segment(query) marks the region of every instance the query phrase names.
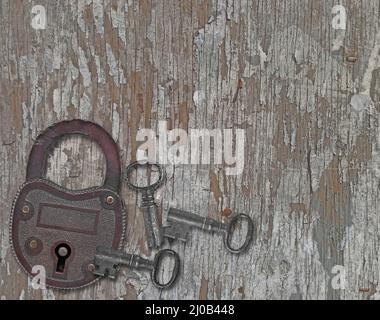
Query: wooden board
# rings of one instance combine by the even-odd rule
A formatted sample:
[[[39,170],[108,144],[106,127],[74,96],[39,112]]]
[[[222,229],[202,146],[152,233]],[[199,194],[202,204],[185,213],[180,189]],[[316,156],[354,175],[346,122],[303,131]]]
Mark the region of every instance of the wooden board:
[[[309,0],[197,0],[193,1],[165,0],[86,0],[42,1],[2,0],[0,6],[0,202],[0,299],[369,299],[379,299],[379,203],[380,153],[379,127],[380,97],[380,5],[378,0],[313,1]],[[222,165],[177,165],[162,195],[162,201],[175,203],[177,207],[219,219],[224,209],[248,213],[257,223],[255,242],[246,255],[230,255],[224,248],[221,236],[194,231],[189,242],[171,244],[182,258],[181,278],[172,290],[161,291],[152,286],[147,273],[123,269],[117,281],[104,280],[91,287],[76,291],[33,290],[12,255],[9,245],[9,218],[12,200],[23,181],[29,152],[37,135],[49,125],[61,120],[75,118],[95,121],[108,130],[121,148],[123,166],[135,159],[138,145],[136,134],[140,128],[157,129],[159,121],[166,121],[169,128],[196,129],[245,129],[244,169],[241,175],[226,175]],[[49,161],[48,178],[70,188],[82,188],[101,183],[104,172],[104,158],[94,142],[73,136],[64,140],[55,149]],[[146,245],[143,222],[136,194],[123,185],[122,194],[128,205],[127,251],[153,257]],[[32,24],[34,5],[42,5],[46,11],[46,29],[35,29]],[[347,16],[346,28],[341,30],[343,21],[334,20],[338,13],[331,12],[336,4],[344,5]],[[335,288],[336,276],[344,273],[346,282]]]

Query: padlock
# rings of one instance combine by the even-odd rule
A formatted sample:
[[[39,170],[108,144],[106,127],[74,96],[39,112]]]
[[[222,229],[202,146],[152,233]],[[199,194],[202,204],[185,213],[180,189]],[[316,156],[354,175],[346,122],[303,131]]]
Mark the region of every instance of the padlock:
[[[10,225],[10,238],[14,253],[21,266],[29,275],[33,277],[33,266],[41,266],[45,268],[46,276],[46,285],[58,288],[78,288],[91,284],[99,278],[93,273],[96,250],[99,245],[115,249],[121,249],[126,226],[124,205],[119,195],[121,172],[121,165],[118,147],[112,137],[101,127],[97,124],[81,120],[72,120],[58,123],[50,127],[37,138],[31,150],[27,167],[26,181],[17,194],[13,204]],[[45,177],[48,154],[49,150],[61,137],[72,134],[79,134],[91,138],[100,145],[106,159],[106,172],[103,185],[82,190],[69,190],[52,182]]]

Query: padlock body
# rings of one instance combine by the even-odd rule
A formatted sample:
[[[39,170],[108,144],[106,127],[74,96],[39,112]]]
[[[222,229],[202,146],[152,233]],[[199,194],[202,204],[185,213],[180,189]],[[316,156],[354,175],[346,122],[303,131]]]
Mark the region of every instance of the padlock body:
[[[11,230],[11,239],[13,248],[19,262],[26,272],[33,276],[33,266],[42,266],[46,269],[46,285],[59,288],[76,288],[88,285],[98,278],[93,273],[93,264],[97,246],[104,246],[115,249],[119,249],[123,241],[125,226],[123,204],[118,194],[104,187],[97,187],[79,191],[68,190],[44,179],[39,179],[25,183],[15,199],[12,211]]]

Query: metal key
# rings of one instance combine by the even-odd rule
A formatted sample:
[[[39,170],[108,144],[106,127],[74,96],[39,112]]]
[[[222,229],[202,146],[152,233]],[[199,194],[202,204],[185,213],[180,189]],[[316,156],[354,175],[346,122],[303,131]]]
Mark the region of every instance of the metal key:
[[[161,184],[164,180],[165,176],[161,168],[158,164],[152,163],[142,163],[137,161],[130,164],[127,168],[125,174],[125,180],[129,187],[137,191],[142,192],[142,197],[141,208],[143,215],[144,222],[146,233],[148,245],[149,249],[155,248],[159,248],[161,245],[163,240],[162,231],[160,223],[158,219],[157,207],[154,201],[154,192]],[[130,174],[132,170],[136,169],[142,166],[148,166],[157,167],[159,176],[157,181],[150,185],[142,187],[134,184],[130,182]]]
[[[162,289],[170,287],[175,281],[179,273],[180,261],[178,254],[172,250],[166,249],[159,251],[155,256],[153,261],[144,258],[138,255],[125,253],[120,251],[102,247],[98,247],[94,262],[95,267],[93,271],[94,274],[100,276],[107,276],[113,279],[115,279],[120,266],[123,265],[127,266],[132,269],[138,269],[150,271],[151,280],[156,287]],[[174,257],[174,266],[171,277],[167,283],[159,283],[158,277],[161,261],[165,256]]]
[[[186,211],[173,208],[169,208],[167,220],[168,226],[164,227],[164,236],[171,239],[177,239],[186,242],[188,237],[189,232],[192,227],[198,228],[210,232],[224,233],[224,243],[228,251],[232,253],[239,253],[245,250],[251,242],[253,236],[254,226],[252,219],[247,214],[240,214],[234,215],[228,223],[223,223],[213,219],[197,215]],[[231,245],[231,240],[233,233],[233,229],[239,220],[246,220],[248,224],[248,228],[245,241],[241,247],[237,248],[233,248]]]

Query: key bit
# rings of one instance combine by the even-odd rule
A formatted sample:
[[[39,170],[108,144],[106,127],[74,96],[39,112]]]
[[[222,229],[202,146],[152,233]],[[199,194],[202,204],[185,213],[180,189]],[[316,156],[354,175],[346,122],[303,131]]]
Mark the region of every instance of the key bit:
[[[173,208],[170,208],[168,214],[167,221],[169,225],[164,229],[164,236],[173,239],[177,239],[186,242],[191,228],[193,227],[201,229],[208,231],[212,231],[219,232],[225,229],[226,225],[217,221],[206,217],[202,217],[186,211]]]
[[[94,261],[95,267],[94,274],[100,276],[107,276],[113,279],[115,279],[121,265],[124,265],[132,269],[145,270],[150,271],[151,279],[155,286],[162,289],[170,287],[175,281],[179,273],[180,261],[178,254],[172,250],[167,249],[161,250],[156,254],[153,261],[144,258],[138,255],[125,253],[121,251],[103,247],[98,247],[97,250]],[[170,256],[174,258],[174,266],[171,277],[167,283],[159,283],[158,277],[159,267],[164,256]]]
[[[107,276],[113,279],[115,278],[120,266],[121,265],[125,265],[131,268],[136,269],[141,269],[152,270],[154,266],[152,262],[137,255],[129,254],[116,250],[102,247],[98,247],[94,262],[95,262],[95,269],[94,274],[101,276]]]
[[[186,242],[188,239],[188,235],[190,231],[190,226],[187,225],[182,223],[174,223],[172,224],[164,227],[164,237],[166,237],[170,239],[177,239],[181,241]]]
[[[187,234],[192,227],[198,228],[210,232],[221,232],[226,230],[227,225],[223,223],[210,218],[200,216],[186,211],[173,208],[170,208],[168,212],[167,222],[170,224],[166,228],[165,235],[169,234],[170,236],[179,235],[175,237],[184,239]]]

